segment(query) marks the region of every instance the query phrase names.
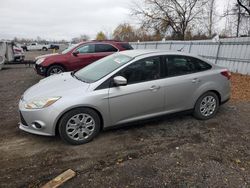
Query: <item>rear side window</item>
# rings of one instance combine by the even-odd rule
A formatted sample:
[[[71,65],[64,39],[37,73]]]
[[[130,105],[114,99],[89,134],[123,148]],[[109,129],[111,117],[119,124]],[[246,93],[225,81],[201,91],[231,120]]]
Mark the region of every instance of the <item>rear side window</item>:
[[[109,44],[96,44],[95,47],[95,52],[98,52],[96,53],[101,52],[116,52],[119,50],[113,46]]]
[[[212,68],[213,67],[209,64],[201,60],[194,58],[190,58],[190,61],[194,62],[195,68],[197,72],[202,71],[208,70]]]
[[[167,76],[171,77],[172,76],[176,76],[188,74],[198,72],[207,70],[211,69],[211,65],[200,60],[195,58],[183,56],[167,56],[165,60],[166,64]]]
[[[189,62],[187,58],[183,56],[170,56],[166,58],[167,70],[167,75],[171,77],[171,76],[175,76],[188,74],[194,72],[195,68],[194,64],[190,62]]]
[[[133,47],[128,43],[119,43],[120,46],[125,50],[133,50]]]

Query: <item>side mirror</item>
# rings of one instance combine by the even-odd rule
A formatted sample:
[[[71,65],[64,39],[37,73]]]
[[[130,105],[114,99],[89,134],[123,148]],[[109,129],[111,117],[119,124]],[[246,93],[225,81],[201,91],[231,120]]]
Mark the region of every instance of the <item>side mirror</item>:
[[[127,84],[127,79],[121,76],[117,76],[113,78],[113,79],[115,86],[126,86]]]
[[[74,56],[78,56],[79,52],[80,51],[75,51],[72,53]]]

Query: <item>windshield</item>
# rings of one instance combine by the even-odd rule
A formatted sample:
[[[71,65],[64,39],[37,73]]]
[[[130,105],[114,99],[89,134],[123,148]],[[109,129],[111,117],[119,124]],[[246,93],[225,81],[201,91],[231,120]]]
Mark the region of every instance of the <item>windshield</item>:
[[[77,78],[83,81],[90,83],[95,82],[100,79],[107,75],[128,62],[134,58],[128,56],[117,53],[114,54],[109,56],[108,56],[97,61],[91,64],[76,72],[75,75]]]
[[[65,54],[67,53],[79,45],[79,42],[78,44],[74,44],[69,46],[69,47],[60,53]]]

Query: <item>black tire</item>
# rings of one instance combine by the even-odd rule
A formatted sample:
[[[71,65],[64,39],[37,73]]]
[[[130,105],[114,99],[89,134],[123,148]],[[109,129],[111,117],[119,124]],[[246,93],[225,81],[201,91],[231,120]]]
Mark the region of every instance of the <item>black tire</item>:
[[[44,51],[48,51],[48,48],[44,47],[41,49]]]
[[[54,74],[58,74],[64,72],[65,72],[65,70],[62,66],[58,65],[53,65],[49,67],[46,73],[46,76],[50,76]],[[55,70],[61,71],[57,73],[56,73]]]
[[[70,111],[65,114],[64,114],[59,123],[59,127],[58,128],[61,139],[65,142],[73,145],[77,145],[84,144],[90,142],[93,138],[97,136],[100,131],[100,126],[101,128],[100,122],[100,118],[98,114],[93,110],[88,108],[78,108]],[[93,128],[92,132],[88,137],[81,140],[76,140],[70,137],[66,130],[68,121],[72,118],[78,115],[82,115],[80,114],[85,114],[90,116],[93,118],[95,125]],[[78,132],[77,135],[79,138]],[[75,130],[72,131],[76,131],[76,128]],[[79,126],[78,129],[80,129]]]
[[[206,93],[199,97],[199,98],[196,102],[194,110],[193,115],[196,119],[202,120],[206,120],[214,117],[216,114],[219,108],[219,99],[216,93],[212,92],[208,92]],[[202,109],[205,109],[201,107],[203,101],[203,106],[204,104],[203,99],[204,101],[206,97],[209,97],[214,99],[215,101],[215,105],[216,105],[214,109],[215,110],[210,110],[205,116],[205,112],[204,111],[207,111]],[[202,112],[203,110],[203,113]]]

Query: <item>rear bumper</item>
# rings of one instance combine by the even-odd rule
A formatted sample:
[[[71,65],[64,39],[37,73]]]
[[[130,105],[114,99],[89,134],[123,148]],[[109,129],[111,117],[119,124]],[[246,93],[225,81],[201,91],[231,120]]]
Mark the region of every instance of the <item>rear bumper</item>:
[[[221,101],[220,105],[222,105],[226,103],[231,99],[229,98],[223,101]]]

